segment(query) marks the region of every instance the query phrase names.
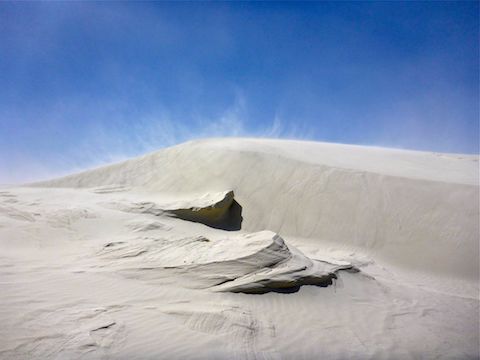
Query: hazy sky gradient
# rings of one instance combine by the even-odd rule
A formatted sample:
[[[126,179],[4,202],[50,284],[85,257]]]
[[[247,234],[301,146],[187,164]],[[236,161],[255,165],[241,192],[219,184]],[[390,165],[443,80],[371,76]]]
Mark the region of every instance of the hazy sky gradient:
[[[479,153],[479,133],[479,6],[479,2],[251,3],[177,3],[45,2],[41,3],[1,2],[0,7],[0,182],[28,181],[57,175],[139,154],[193,138],[215,136],[259,136],[295,138],[448,152]]]

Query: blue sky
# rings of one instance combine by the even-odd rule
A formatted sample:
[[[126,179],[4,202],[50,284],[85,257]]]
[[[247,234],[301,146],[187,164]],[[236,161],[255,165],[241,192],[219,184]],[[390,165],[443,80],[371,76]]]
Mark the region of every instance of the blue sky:
[[[292,138],[448,152],[479,153],[479,33],[479,2],[407,2],[267,3],[39,2],[0,2],[0,182],[28,181],[58,175],[140,154],[194,138],[216,136],[254,136]]]

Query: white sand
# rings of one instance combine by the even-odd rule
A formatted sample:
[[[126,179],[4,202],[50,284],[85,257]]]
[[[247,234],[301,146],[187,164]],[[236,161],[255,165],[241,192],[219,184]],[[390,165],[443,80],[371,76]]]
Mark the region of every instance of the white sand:
[[[183,144],[122,163],[30,186],[0,189],[0,359],[346,359],[373,359],[479,358],[479,201],[478,156],[442,154],[308,142],[248,139],[213,139]]]

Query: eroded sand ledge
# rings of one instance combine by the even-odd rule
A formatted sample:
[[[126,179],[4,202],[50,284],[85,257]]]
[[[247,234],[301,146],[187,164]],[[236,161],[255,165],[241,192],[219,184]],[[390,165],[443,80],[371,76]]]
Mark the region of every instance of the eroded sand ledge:
[[[332,263],[310,259],[297,249],[288,247],[282,238],[276,234],[268,231],[257,233],[238,235],[221,239],[211,240],[203,236],[196,236],[173,240],[147,239],[139,241],[112,243],[105,244],[97,256],[113,264],[116,271],[150,282],[167,277],[177,277],[182,279],[177,285],[192,288],[203,288],[218,292],[265,293],[272,291],[285,292],[298,291],[301,285],[327,286],[332,284],[338,271],[343,270],[357,271],[350,263]]]
[[[279,235],[269,231],[262,231],[213,241],[201,235],[178,240],[164,242],[159,240],[127,243],[110,243],[105,244],[100,255],[112,259],[135,258],[133,264],[141,264],[141,269],[155,271],[169,270],[168,277],[173,270],[177,276],[181,274],[188,278],[188,286],[193,287],[197,286],[209,288],[215,291],[226,291],[258,294],[273,291],[297,291],[301,285],[327,286],[332,284],[339,270],[357,270],[350,264],[332,264],[325,261],[313,261],[296,249],[291,250]],[[183,220],[201,223],[211,227],[232,230],[228,224],[240,223],[239,214],[230,208],[238,206],[232,190],[164,204],[151,202],[129,203],[111,203],[106,205],[126,212],[149,214],[160,217],[165,216],[173,216]],[[133,272],[135,267],[129,267],[126,263],[129,273]],[[151,223],[146,229],[155,227]],[[148,274],[150,279],[156,275]],[[193,259],[190,253],[196,254]]]

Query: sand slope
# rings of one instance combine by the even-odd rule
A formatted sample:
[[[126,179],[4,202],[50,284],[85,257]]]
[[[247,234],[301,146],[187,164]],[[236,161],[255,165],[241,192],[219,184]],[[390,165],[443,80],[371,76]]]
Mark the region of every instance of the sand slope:
[[[118,164],[24,187],[1,189],[0,196],[0,316],[0,358],[29,359],[113,358],[118,359],[250,359],[479,358],[479,221],[478,157],[308,142],[252,139],[212,139],[182,144]]]
[[[399,265],[426,271],[470,278],[478,282],[478,226],[478,157],[440,154],[329,144],[290,141],[218,139],[188,143],[123,163],[40,184],[44,186],[77,187],[92,187],[104,185],[122,185],[147,194],[203,194],[233,189],[237,200],[244,210],[242,228],[248,231],[271,230],[285,235],[312,238],[330,242],[335,246],[357,247]]]

